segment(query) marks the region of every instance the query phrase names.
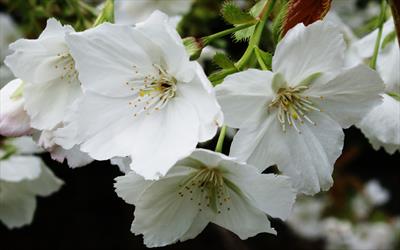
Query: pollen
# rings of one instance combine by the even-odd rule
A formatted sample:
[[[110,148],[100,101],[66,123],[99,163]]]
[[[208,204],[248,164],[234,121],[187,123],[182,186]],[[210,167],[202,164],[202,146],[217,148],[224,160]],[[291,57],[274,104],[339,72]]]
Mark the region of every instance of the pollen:
[[[316,126],[317,124],[309,118],[308,114],[313,111],[322,112],[315,103],[310,100],[309,96],[305,96],[303,92],[309,87],[307,86],[299,86],[295,87],[288,87],[279,89],[277,95],[273,100],[268,106],[269,109],[274,108],[278,108],[277,118],[281,126],[283,132],[286,132],[287,125],[294,128],[300,135],[301,133],[299,125],[304,124],[304,121]],[[323,95],[319,98],[323,101]]]

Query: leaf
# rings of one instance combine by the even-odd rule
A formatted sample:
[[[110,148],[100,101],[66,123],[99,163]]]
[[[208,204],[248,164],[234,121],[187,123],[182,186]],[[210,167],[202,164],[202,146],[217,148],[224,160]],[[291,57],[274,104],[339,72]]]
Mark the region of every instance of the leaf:
[[[234,68],[235,66],[234,64],[229,58],[226,54],[222,53],[216,53],[214,57],[213,58],[214,63],[218,65],[220,68],[225,69]]]
[[[287,18],[287,12],[288,8],[287,7],[287,3],[286,3],[282,5],[278,14],[274,19],[272,25],[272,29],[271,29],[273,41],[274,41],[276,45],[281,39],[282,37],[282,28],[284,20]]]
[[[249,39],[254,32],[255,26],[254,26],[249,27],[249,28],[238,31],[234,33],[234,39],[236,42],[241,41],[245,41]],[[254,19],[260,14],[266,2],[266,0],[261,0],[250,9],[249,13],[253,18]]]
[[[242,24],[255,21],[254,17],[248,13],[247,13],[242,10],[232,2],[226,2],[223,6],[221,11],[223,18],[229,23],[234,25],[241,24]]]
[[[387,94],[393,98],[398,101],[400,101],[400,94],[399,94],[395,92],[388,92]]]

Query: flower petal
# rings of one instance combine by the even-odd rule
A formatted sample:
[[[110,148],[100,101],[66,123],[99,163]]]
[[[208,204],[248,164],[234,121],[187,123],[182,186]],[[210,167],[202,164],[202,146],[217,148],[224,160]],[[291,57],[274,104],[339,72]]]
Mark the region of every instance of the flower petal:
[[[239,128],[252,125],[252,124],[257,123],[261,120],[266,112],[268,102],[272,100],[273,96],[272,90],[269,86],[272,81],[272,73],[268,71],[263,71],[254,69],[250,69],[242,72],[233,74],[225,78],[224,82],[216,87],[216,91],[218,100],[221,105],[224,114],[225,122],[229,127]]]
[[[317,105],[321,109],[335,120],[344,128],[346,128],[360,121],[372,108],[381,103],[381,98],[380,94],[384,91],[384,86],[382,81],[377,73],[364,65],[360,65],[345,71],[344,72],[325,84],[315,84],[310,89],[305,91],[305,95],[316,98],[314,101]],[[322,96],[322,100],[318,97]]]
[[[16,183],[9,183],[0,181],[2,186],[2,192],[0,192],[0,219],[7,227],[11,229],[20,227],[31,223],[33,219],[34,212],[36,208],[36,200],[34,195],[23,189]]]
[[[83,32],[71,34],[66,37],[67,42],[71,50],[71,54],[75,60],[77,70],[79,71],[79,78],[82,83],[83,89],[107,96],[120,97],[131,95],[131,86],[125,83],[138,79],[142,80],[141,85],[145,76],[156,73],[149,55],[153,55],[152,51],[155,46],[151,41],[146,38],[139,32],[135,31],[132,27],[105,23],[95,28],[87,30]]]
[[[182,83],[178,85],[178,90],[184,98],[188,100],[193,104],[196,109],[199,118],[200,126],[199,138],[199,142],[203,142],[212,139],[215,135],[219,126],[221,126],[223,122],[223,116],[219,105],[216,99],[214,90],[201,67],[198,63],[195,63],[197,68],[196,75],[191,82],[186,83]]]
[[[15,51],[5,59],[4,63],[11,69],[15,76],[26,82],[34,83],[38,83],[50,81],[58,79],[63,74],[64,70],[62,67],[56,67],[57,62],[60,60],[60,54],[68,53],[69,50],[65,41],[65,34],[74,30],[69,26],[63,26],[53,18],[48,20],[46,28],[38,39],[33,40],[25,39],[20,39],[10,45],[10,49]]]
[[[146,180],[141,176],[137,174],[133,171],[132,171],[127,174],[123,176],[117,177],[115,179],[115,183],[114,185],[115,191],[120,198],[121,198],[127,203],[135,205],[137,202],[140,196],[144,191],[147,187],[148,188],[153,182],[154,181]]]
[[[396,150],[400,150],[400,106],[400,102],[389,96],[385,94],[383,96],[383,103],[372,109],[363,119],[357,126],[361,129],[364,134],[370,141],[376,150],[381,146],[385,148],[387,152],[393,154]]]
[[[136,234],[143,234],[145,243],[147,247],[158,247],[167,245],[177,241],[188,231],[199,212],[199,210],[195,203],[189,199],[189,196],[180,197],[178,194],[179,190],[179,185],[182,180],[182,176],[172,176],[174,177],[164,178],[156,181],[143,192],[137,202],[135,213],[135,218],[131,230]]]
[[[23,108],[24,106],[24,98],[21,96],[14,97],[13,95],[23,83],[20,79],[15,79],[10,82],[0,90],[0,134],[4,136],[8,136],[12,137],[26,135],[32,132],[30,126],[30,121],[29,117]]]
[[[229,195],[231,202],[231,206],[229,211],[224,211],[218,214],[212,221],[214,223],[227,229],[231,231],[237,235],[243,240],[262,232],[268,232],[266,233],[276,234],[276,231],[272,228],[268,219],[266,215],[260,210],[256,208],[249,204],[245,199],[235,192],[231,190]]]
[[[276,163],[284,175],[290,176],[294,186],[300,192],[308,194],[314,194],[321,190],[326,190],[330,188],[333,182],[332,178],[333,164],[342,152],[344,135],[340,126],[328,116],[323,113],[317,112],[309,114],[310,119],[317,123],[316,127],[307,123],[298,127],[303,134],[298,134],[293,128],[289,128],[285,133],[281,130],[279,123],[275,117],[268,119],[260,126],[247,129],[241,129],[234,138],[231,148],[231,155],[234,157],[238,156],[240,160],[247,160],[248,163],[263,169]],[[250,149],[242,149],[247,147]]]
[[[399,70],[400,66],[400,49],[397,40],[396,40],[383,51],[378,55],[377,62],[377,70],[386,85],[386,91],[394,92],[400,94],[400,74]]]
[[[304,79],[313,74],[320,72],[325,74],[319,80],[323,82],[326,78],[330,78],[340,71],[344,64],[344,53],[346,46],[343,37],[338,28],[326,21],[318,21],[306,27],[302,23],[298,24],[287,33],[278,45],[276,49],[272,64],[273,72],[282,74],[285,78],[290,86],[294,86],[298,84]]]
[[[17,155],[1,161],[0,172],[0,180],[4,180],[10,182],[18,182],[24,180],[32,180],[38,178],[41,173],[41,158],[34,156],[19,156]]]

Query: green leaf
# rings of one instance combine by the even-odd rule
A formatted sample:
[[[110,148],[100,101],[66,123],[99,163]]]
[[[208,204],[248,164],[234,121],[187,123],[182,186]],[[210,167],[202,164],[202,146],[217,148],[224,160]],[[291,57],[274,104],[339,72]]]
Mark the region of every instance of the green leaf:
[[[382,42],[381,48],[383,49],[390,43],[395,40],[396,36],[396,32],[394,31],[391,32],[387,35],[385,37]]]
[[[278,14],[274,20],[272,24],[272,36],[273,40],[275,43],[276,44],[281,40],[282,36],[282,29],[283,23],[286,17],[288,8],[288,4],[287,3],[283,5]]]
[[[236,42],[241,41],[245,41],[249,39],[254,32],[255,26],[254,26],[249,27],[249,28],[238,31],[234,33],[234,38]],[[249,12],[251,16],[253,16],[254,19],[260,14],[266,2],[266,0],[261,0],[252,7]]]
[[[254,22],[255,18],[251,15],[247,13],[242,10],[232,2],[226,2],[223,6],[221,12],[224,19],[229,23],[234,25],[247,23],[250,22]]]
[[[234,68],[235,66],[234,64],[229,58],[226,54],[222,53],[216,53],[214,57],[213,58],[214,63],[218,65],[220,68],[225,69]]]

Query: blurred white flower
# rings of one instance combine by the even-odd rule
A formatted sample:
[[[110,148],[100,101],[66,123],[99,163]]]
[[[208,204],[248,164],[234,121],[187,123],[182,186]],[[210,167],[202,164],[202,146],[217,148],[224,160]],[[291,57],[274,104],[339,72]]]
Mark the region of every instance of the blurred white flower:
[[[169,25],[167,16],[157,10],[143,23],[137,24],[135,28],[105,23],[93,29],[69,35],[67,40],[79,71],[79,75],[85,94],[79,104],[79,108],[73,121],[67,125],[77,129],[77,135],[70,138],[58,133],[60,146],[81,144],[81,150],[98,160],[106,160],[115,157],[131,156],[132,160],[131,168],[146,178],[156,178],[164,174],[179,160],[189,155],[195,148],[197,143],[209,140],[215,135],[219,125],[222,124],[222,114],[211,85],[198,62],[190,62],[181,39],[173,27]]]
[[[59,190],[63,182],[59,179],[47,168],[39,157],[32,155],[41,151],[34,143],[30,137],[22,137],[14,139],[7,139],[1,142],[0,157],[0,220],[9,228],[21,227],[32,222],[33,216],[36,206],[36,200],[35,196],[47,196]]]
[[[368,182],[367,183],[364,188],[364,193],[369,201],[374,205],[377,206],[385,204],[388,200],[389,200],[390,196],[389,192],[383,187],[381,185],[377,180],[372,180]]]
[[[331,9],[338,13],[340,17],[344,20],[345,23],[353,29],[358,28],[365,24],[373,18],[379,15],[380,9],[378,2],[373,1],[369,1],[363,8],[357,7],[357,0],[338,0],[336,1],[332,1]]]
[[[354,241],[355,237],[352,230],[352,224],[348,221],[342,220],[332,217],[328,217],[322,221],[322,228],[326,241],[326,249],[329,250],[348,249],[350,242]]]
[[[314,239],[318,238],[323,237],[323,232],[321,222],[321,217],[323,210],[326,206],[326,199],[321,199],[313,197],[302,197],[297,199],[295,204],[293,208],[293,211],[287,221],[288,224],[297,234],[307,238]]]
[[[386,48],[380,50],[377,60],[377,70],[384,82],[386,86],[383,96],[383,103],[372,109],[370,113],[357,125],[369,140],[375,150],[378,150],[381,146],[390,154],[400,150],[400,71],[400,49],[396,38],[384,47]],[[374,49],[372,45],[375,41],[377,37],[377,29],[354,44],[355,48],[357,48],[362,59],[371,57]],[[391,32],[394,32],[394,24],[392,18],[385,23],[383,31],[382,39]]]
[[[333,164],[342,152],[344,134],[341,128],[347,128],[360,120],[375,106],[381,102],[380,94],[383,90],[383,83],[376,72],[363,65],[344,70],[344,51],[346,46],[338,29],[325,21],[318,21],[306,27],[300,23],[288,32],[278,45],[272,61],[273,72],[251,69],[226,77],[223,83],[216,87],[218,99],[222,107],[227,125],[239,129],[233,140],[230,155],[262,169],[275,164],[286,175],[290,176],[299,192],[313,195],[321,190],[328,190],[333,182],[332,178]]]
[[[357,250],[387,250],[394,249],[394,245],[396,238],[396,234],[399,233],[395,231],[393,225],[388,223],[382,222],[377,222],[375,223],[361,223],[356,225],[353,230],[353,234],[354,236],[349,243],[347,248]]]
[[[47,26],[38,39],[33,40],[21,39],[10,45],[10,49],[14,52],[5,59],[6,65],[11,69],[16,76],[25,82],[24,90],[25,108],[31,119],[31,127],[42,130],[45,129],[52,129],[60,123],[66,114],[67,109],[82,93],[74,61],[69,52],[69,49],[65,41],[65,35],[70,32],[74,32],[73,28],[67,25],[63,27],[56,19],[52,18],[47,21]]]
[[[266,214],[283,219],[288,217],[296,195],[287,177],[268,174],[261,174],[258,169],[243,163],[239,163],[224,155],[203,149],[196,149],[189,158],[180,161],[168,172],[166,176],[155,181],[147,181],[132,171],[125,176],[117,177],[115,185],[117,194],[127,202],[136,206],[134,213],[135,217],[131,229],[134,234],[144,234],[144,243],[149,247],[164,246],[178,241],[182,241],[194,238],[211,222],[226,228],[238,235],[242,240],[262,232],[275,234],[277,232],[271,226]]]
[[[180,16],[186,14],[190,10],[193,0],[134,0],[136,1],[128,0],[115,0],[115,23],[120,24],[125,24],[130,25],[138,23],[144,21],[156,10],[161,11],[172,17],[169,19],[172,20],[172,26],[175,27],[180,20]]]
[[[4,13],[0,13],[0,68],[0,89],[8,82],[15,78],[12,73],[8,68],[8,67],[3,64],[4,59],[10,52],[8,49],[9,44],[21,37],[21,35],[17,27],[10,16]]]
[[[5,136],[10,136],[14,137],[19,136],[30,134],[32,130],[30,126],[30,119],[25,110],[24,109],[24,98],[22,95],[23,85],[24,83],[19,79],[14,79],[6,85],[0,90],[0,135]]]

